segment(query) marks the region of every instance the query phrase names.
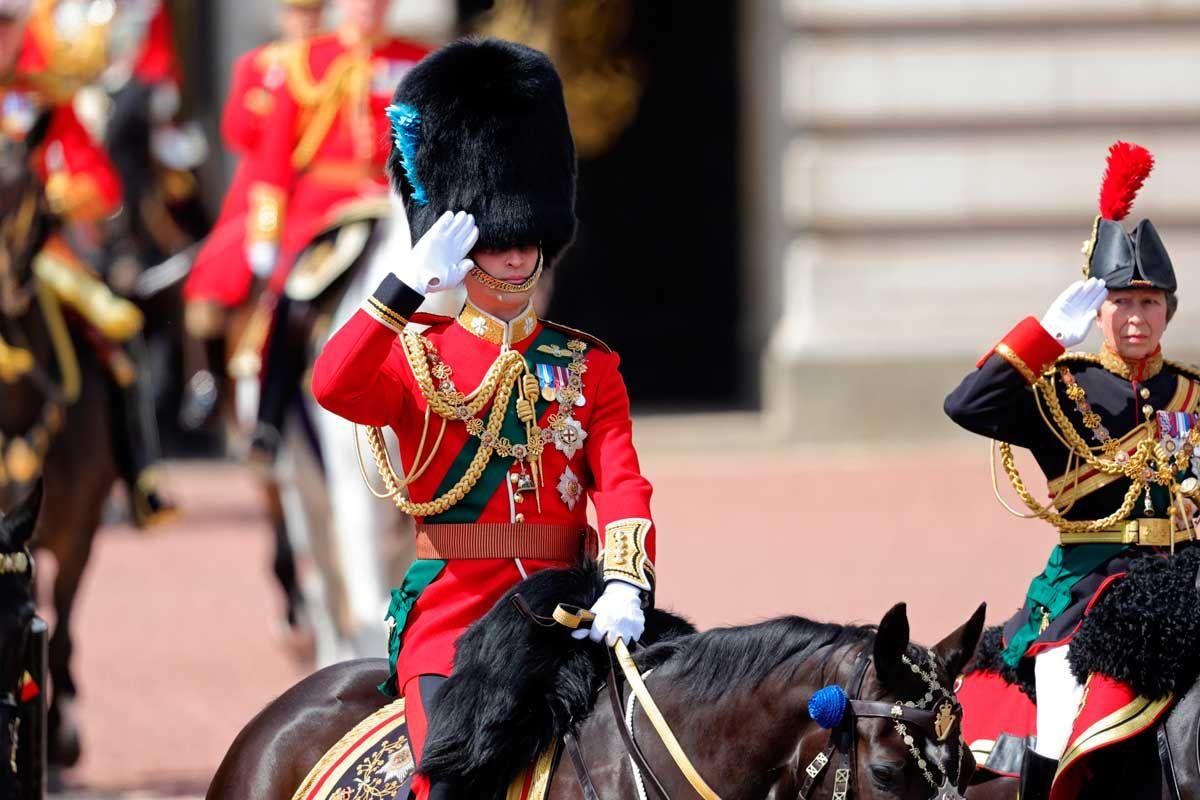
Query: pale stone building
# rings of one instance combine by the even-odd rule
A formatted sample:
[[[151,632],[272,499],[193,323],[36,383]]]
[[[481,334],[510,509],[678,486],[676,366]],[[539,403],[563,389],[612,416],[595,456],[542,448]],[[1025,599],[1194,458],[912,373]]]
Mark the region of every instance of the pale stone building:
[[[775,430],[802,441],[852,437],[894,440],[953,434],[941,413],[942,398],[985,350],[1024,315],[1040,315],[1061,289],[1081,274],[1080,243],[1089,233],[1108,144],[1122,137],[1143,144],[1157,156],[1157,167],[1135,205],[1133,217],[1152,216],[1164,237],[1181,279],[1181,309],[1167,337],[1168,355],[1185,360],[1200,352],[1200,165],[1200,1],[1183,0],[763,0],[745,5],[746,71],[753,88],[747,106],[747,274],[756,307],[749,336],[763,341],[763,409]]]

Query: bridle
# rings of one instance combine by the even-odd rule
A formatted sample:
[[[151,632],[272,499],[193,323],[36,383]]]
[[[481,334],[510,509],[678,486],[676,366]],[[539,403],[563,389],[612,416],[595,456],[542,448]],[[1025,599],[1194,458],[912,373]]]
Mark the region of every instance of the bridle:
[[[29,661],[28,656],[33,639],[33,625],[36,617],[31,601],[28,605],[28,613],[20,616],[14,629],[17,633],[9,663],[15,667],[11,675],[3,676],[6,683],[0,687],[0,723],[4,728],[6,748],[0,749],[0,777],[7,772],[16,777],[19,771],[18,753],[21,736],[21,710],[26,681],[31,679],[25,673],[23,668]],[[15,576],[32,584],[34,568],[33,560],[28,547],[24,547],[20,550],[12,553],[0,553],[0,577],[10,577]]]
[[[828,743],[805,768],[806,777],[798,796],[799,800],[807,800],[812,790],[821,784],[828,766],[837,755],[840,762],[834,771],[833,800],[847,800],[856,794],[857,723],[861,719],[882,719],[892,722],[898,735],[906,746],[913,761],[932,790],[934,800],[961,800],[958,783],[962,776],[962,755],[965,748],[961,731],[962,709],[953,693],[942,686],[934,670],[928,669],[905,655],[902,660],[926,686],[927,691],[919,701],[865,701],[861,697],[867,671],[873,659],[865,647],[857,657],[848,692],[835,685],[819,690],[810,704],[810,715],[816,705],[822,706],[821,713],[813,714],[815,721],[830,730]],[[942,743],[957,735],[959,743],[957,763],[952,767],[935,759],[927,760],[912,732],[912,728],[919,730],[928,740]],[[929,653],[931,663],[936,663],[935,657]]]

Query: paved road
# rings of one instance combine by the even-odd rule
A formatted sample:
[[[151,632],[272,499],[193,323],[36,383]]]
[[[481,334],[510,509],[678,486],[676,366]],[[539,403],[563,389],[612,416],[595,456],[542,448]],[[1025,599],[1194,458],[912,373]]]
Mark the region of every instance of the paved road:
[[[790,613],[843,621],[875,621],[894,601],[907,600],[915,637],[931,642],[962,622],[980,601],[989,601],[994,621],[1013,610],[1051,543],[1042,525],[1013,519],[992,499],[983,447],[932,452],[757,453],[744,449],[700,456],[692,449],[655,451],[645,457],[645,470],[656,486],[655,511],[661,533],[659,549],[660,602],[684,612],[703,626],[742,622]],[[252,483],[239,467],[217,464],[176,465],[170,476],[187,514],[185,523],[148,537],[118,526],[103,530],[82,592],[77,651],[85,756],[81,765],[64,777],[72,798],[198,798],[231,739],[254,712],[304,673],[279,646],[274,627],[280,605],[270,578],[268,538]]]

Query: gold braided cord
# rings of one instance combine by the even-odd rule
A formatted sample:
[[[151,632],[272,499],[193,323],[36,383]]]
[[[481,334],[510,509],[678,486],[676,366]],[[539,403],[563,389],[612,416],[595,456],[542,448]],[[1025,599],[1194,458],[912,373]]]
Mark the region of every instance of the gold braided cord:
[[[1133,481],[1120,507],[1112,514],[1099,520],[1077,521],[1065,519],[1056,508],[1039,504],[1025,484],[1016,467],[1012,447],[1009,443],[1001,442],[999,446],[1002,464],[1014,489],[1020,498],[1033,513],[1033,518],[1044,519],[1057,527],[1064,532],[1072,533],[1091,532],[1104,529],[1128,519],[1138,499],[1145,487],[1145,481]]]
[[[1067,494],[1069,501],[1065,508],[1059,508],[1053,505],[1043,507],[1039,505],[1032,514],[1025,514],[1014,508],[1004,499],[1000,492],[997,476],[996,463],[996,450],[998,442],[993,439],[990,443],[989,467],[993,491],[995,497],[1002,507],[1012,515],[1022,519],[1044,519],[1046,509],[1053,508],[1060,514],[1066,514],[1072,509],[1079,498],[1075,493],[1079,483],[1081,471],[1075,471],[1075,480],[1068,491],[1066,487],[1054,497],[1056,498]],[[1068,456],[1065,475],[1073,471],[1075,467],[1075,455],[1071,452]]]
[[[1043,507],[1034,497],[1022,479],[1016,466],[1011,443],[999,442],[1001,463],[1015,491],[1033,514],[1025,515],[1010,507],[1000,495],[995,476],[995,455],[993,450],[991,466],[994,492],[998,500],[1010,513],[1025,518],[1045,519],[1065,533],[1095,532],[1127,520],[1138,500],[1151,482],[1167,487],[1175,495],[1179,494],[1173,467],[1181,467],[1161,443],[1151,438],[1144,439],[1124,461],[1098,457],[1095,452],[1104,448],[1089,446],[1067,416],[1057,395],[1053,371],[1048,371],[1032,386],[1039,413],[1050,431],[1068,451],[1067,474],[1076,469],[1075,482],[1069,493],[1069,505],[1061,510],[1052,503]],[[1103,519],[1079,521],[1066,519],[1063,515],[1070,511],[1077,499],[1075,492],[1083,467],[1076,465],[1078,460],[1100,473],[1128,478],[1130,485],[1119,508]],[[1091,363],[1100,363],[1098,358],[1072,354],[1072,358]],[[1067,494],[1066,487],[1058,496]]]
[[[400,510],[412,516],[431,516],[443,513],[459,503],[477,484],[494,452],[493,448],[481,443],[472,460],[456,484],[441,496],[429,501],[416,503],[403,496],[401,481],[392,466],[380,428],[368,428],[368,441],[378,470],[393,501]],[[479,388],[473,393],[474,399],[494,393],[494,400],[485,429],[497,438],[504,421],[513,389],[526,367],[521,354],[510,351],[515,359],[504,353],[489,370]],[[405,334],[402,338],[404,348],[428,406],[445,419],[457,419],[454,408],[439,398],[434,390],[424,355],[428,340],[415,334]]]

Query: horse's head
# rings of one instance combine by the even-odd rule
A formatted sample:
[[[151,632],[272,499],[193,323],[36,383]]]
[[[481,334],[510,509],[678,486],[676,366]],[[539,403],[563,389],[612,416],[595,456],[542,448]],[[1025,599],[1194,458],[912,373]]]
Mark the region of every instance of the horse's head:
[[[36,523],[42,495],[40,480],[29,495],[9,513],[0,518],[0,701],[10,693],[15,694],[23,673],[27,638],[35,612],[33,585],[34,566],[29,545]]]
[[[954,695],[955,682],[972,656],[982,634],[985,609],[982,605],[966,623],[929,650],[910,643],[905,604],[898,604],[882,618],[873,640],[845,651],[837,682],[814,694],[809,704],[809,714],[821,728],[805,735],[790,769],[785,773],[772,796],[776,799],[846,797],[860,800],[900,798],[916,800],[961,798],[976,766],[961,733],[961,709]]]

